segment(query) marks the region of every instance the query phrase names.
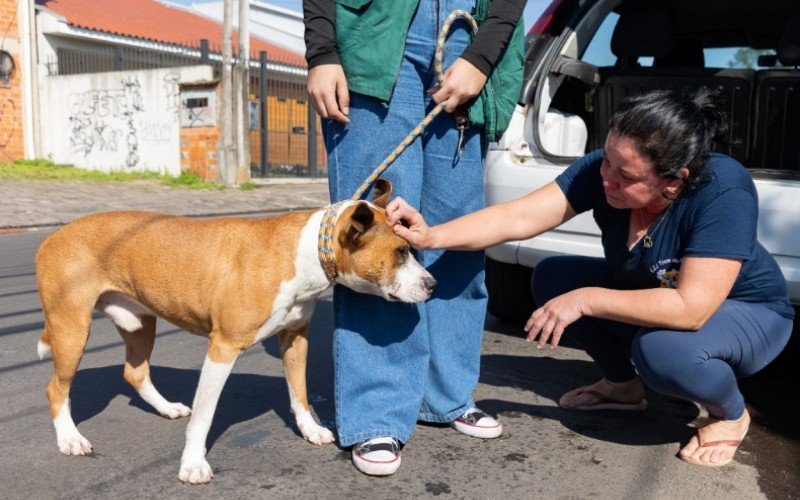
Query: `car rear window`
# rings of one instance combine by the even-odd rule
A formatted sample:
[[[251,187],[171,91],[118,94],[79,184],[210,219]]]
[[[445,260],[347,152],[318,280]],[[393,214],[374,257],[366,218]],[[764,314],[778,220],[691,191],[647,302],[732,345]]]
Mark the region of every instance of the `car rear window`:
[[[775,50],[769,49],[755,49],[750,47],[742,46],[741,47],[703,48],[705,62],[704,67],[713,68],[754,69],[759,70],[780,67],[775,58]],[[613,66],[618,58],[611,52],[611,38],[615,27],[620,17],[617,13],[611,12],[602,23],[589,44],[581,59],[586,62],[600,67]],[[643,67],[651,67],[654,61],[653,57],[639,57],[638,64]]]

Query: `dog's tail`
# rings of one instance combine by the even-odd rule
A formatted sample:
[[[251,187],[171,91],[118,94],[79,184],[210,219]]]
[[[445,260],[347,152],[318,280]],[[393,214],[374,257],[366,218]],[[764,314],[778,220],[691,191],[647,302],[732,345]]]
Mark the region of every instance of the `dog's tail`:
[[[47,327],[45,327],[38,343],[37,350],[38,355],[40,359],[44,359],[51,351],[50,340],[50,336]]]

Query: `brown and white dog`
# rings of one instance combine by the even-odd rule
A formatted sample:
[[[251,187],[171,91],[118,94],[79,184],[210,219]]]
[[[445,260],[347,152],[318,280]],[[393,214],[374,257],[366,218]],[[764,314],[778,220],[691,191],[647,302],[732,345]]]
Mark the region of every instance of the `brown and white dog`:
[[[52,351],[54,373],[46,391],[61,453],[69,455],[90,455],[92,447],[75,426],[70,413],[69,392],[88,338],[93,308],[110,317],[126,344],[124,377],[145,401],[168,419],[192,415],[186,431],[186,440],[178,478],[189,483],[207,483],[214,474],[205,457],[206,439],[221,391],[240,352],[277,332],[291,401],[291,407],[303,437],[314,444],[333,443],[333,434],[316,422],[309,409],[306,392],[307,327],[317,298],[330,284],[318,259],[317,244],[323,210],[287,214],[263,219],[231,218],[199,220],[149,212],[108,212],[83,217],[58,230],[43,242],[36,256],[36,277],[46,323],[38,348],[41,357]],[[417,302],[428,299],[436,282],[411,254],[407,242],[396,236],[388,224],[384,210],[392,185],[381,179],[376,185],[374,202],[347,202],[340,207],[332,236],[339,284],[396,301]],[[149,360],[155,339],[156,315],[210,341],[191,410],[180,403],[167,401],[155,388],[149,376]]]

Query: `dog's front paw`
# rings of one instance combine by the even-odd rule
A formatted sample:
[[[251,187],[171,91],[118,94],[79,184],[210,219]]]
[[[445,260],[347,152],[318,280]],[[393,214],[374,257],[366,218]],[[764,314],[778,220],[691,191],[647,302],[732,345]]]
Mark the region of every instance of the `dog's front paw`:
[[[199,484],[208,483],[213,476],[213,472],[209,464],[203,457],[199,459],[193,459],[182,461],[179,473],[179,479],[183,482],[187,482],[191,484]]]
[[[58,437],[58,445],[60,452],[66,455],[88,455],[92,453],[92,444],[76,430],[74,432],[70,433],[63,437]]]
[[[330,430],[316,423],[312,416],[309,414],[303,417],[297,419],[298,426],[304,438],[311,443],[318,445],[333,443],[334,441],[334,436]]]
[[[320,445],[333,443],[335,439],[332,432],[328,429],[324,427],[318,426],[318,428],[313,431],[306,434],[305,436],[307,440],[313,444]]]
[[[169,419],[175,419],[188,416],[191,414],[191,409],[181,403],[170,403],[163,407],[158,409],[161,415]]]

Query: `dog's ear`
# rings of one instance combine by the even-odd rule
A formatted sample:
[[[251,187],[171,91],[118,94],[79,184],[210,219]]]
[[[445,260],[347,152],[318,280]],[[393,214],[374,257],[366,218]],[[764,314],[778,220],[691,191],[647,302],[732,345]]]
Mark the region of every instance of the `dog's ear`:
[[[383,178],[377,179],[373,188],[373,203],[377,206],[385,209],[387,204],[392,193],[392,186],[391,182]]]
[[[374,213],[367,203],[359,202],[351,213],[350,218],[347,222],[347,227],[340,236],[340,243],[344,246],[348,246],[348,243],[358,245],[362,236],[371,228],[374,223],[375,219]]]

